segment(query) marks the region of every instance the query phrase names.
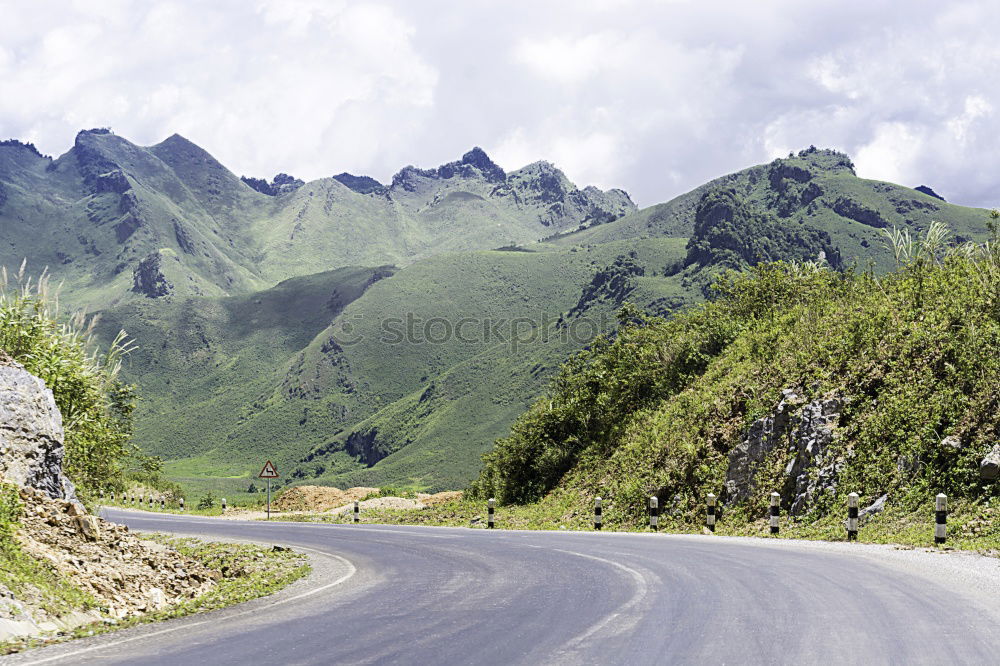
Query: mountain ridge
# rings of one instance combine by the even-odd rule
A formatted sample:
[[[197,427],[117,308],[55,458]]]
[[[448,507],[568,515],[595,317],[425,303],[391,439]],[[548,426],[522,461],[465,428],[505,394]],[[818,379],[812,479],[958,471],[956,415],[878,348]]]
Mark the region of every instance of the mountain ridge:
[[[137,438],[145,450],[167,457],[167,470],[191,488],[224,490],[229,497],[252,471],[245,462],[265,452],[286,470],[289,483],[319,482],[337,485],[399,485],[434,491],[463,485],[478,474],[479,459],[541,392],[566,359],[617,328],[616,312],[626,303],[665,316],[705,298],[718,272],[780,258],[884,270],[893,260],[882,240],[885,228],[925,229],[935,217],[952,225],[958,239],[986,237],[985,214],[895,184],[859,179],[848,156],[814,148],[715,179],[665,203],[638,210],[625,191],[578,187],[546,160],[506,173],[479,148],[432,170],[405,166],[389,184],[345,173],[304,183],[284,173],[253,186],[179,134],[146,149],[99,129],[81,133],[73,149],[57,159],[45,158],[21,143],[0,146],[0,218],[9,243],[0,246],[0,263],[51,266],[54,278],[67,282],[64,302],[102,312],[97,334],[110,340],[121,327],[133,333],[140,347],[122,370],[146,397],[137,410]],[[416,317],[419,339],[389,344],[384,327]],[[454,325],[468,319],[487,332],[464,342],[454,336]],[[453,326],[449,338],[429,344],[427,321]],[[514,320],[524,327],[519,334],[501,330]]]
[[[365,176],[339,175],[306,183],[282,173],[271,182],[238,176],[200,147],[176,133],[149,147],[138,146],[104,128],[79,131],[71,148],[56,159],[44,157],[33,147],[11,139],[0,144],[0,219],[25,222],[19,233],[14,224],[7,247],[0,248],[0,263],[15,265],[28,256],[65,280],[69,294],[93,307],[129,299],[130,294],[149,297],[246,294],[297,275],[351,265],[405,264],[441,251],[480,249],[535,241],[550,232],[545,227],[574,227],[596,216],[612,220],[636,208],[625,192],[578,188],[561,175],[551,192],[520,174],[514,186],[506,186],[507,174],[477,146],[455,161],[432,169],[402,168],[387,187]],[[157,283],[171,285],[165,290],[134,289],[142,273],[156,263]],[[517,187],[548,191],[547,197],[517,196]],[[48,251],[24,236],[35,235],[49,233]],[[86,272],[69,265],[90,254]]]

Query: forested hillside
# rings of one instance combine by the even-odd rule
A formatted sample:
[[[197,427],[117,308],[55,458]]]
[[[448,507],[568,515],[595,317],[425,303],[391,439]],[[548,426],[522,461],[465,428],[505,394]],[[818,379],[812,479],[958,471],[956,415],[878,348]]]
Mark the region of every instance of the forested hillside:
[[[917,237],[895,229],[883,235],[897,268],[889,273],[838,271],[814,262],[777,262],[722,275],[713,288],[714,299],[666,320],[625,309],[618,334],[575,356],[490,454],[473,489],[477,498],[496,496],[502,503],[539,503],[545,523],[585,522],[595,495],[606,499],[605,521],[612,526],[641,526],[646,498],[656,495],[672,521],[698,525],[703,518],[707,493],[717,494],[736,523],[763,518],[771,491],[780,492],[782,512],[813,519],[841,518],[847,493],[859,492],[863,506],[881,498],[881,508],[914,509],[941,491],[960,501],[978,502],[997,494],[989,469],[980,470],[980,461],[997,458],[1000,423],[1000,233],[984,244],[957,243],[942,225],[933,225]]]

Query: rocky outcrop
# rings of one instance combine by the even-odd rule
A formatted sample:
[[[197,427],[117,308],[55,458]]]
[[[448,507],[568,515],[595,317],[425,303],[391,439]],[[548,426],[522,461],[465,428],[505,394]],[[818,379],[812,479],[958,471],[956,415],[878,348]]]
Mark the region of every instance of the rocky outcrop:
[[[595,274],[590,283],[584,287],[576,305],[568,311],[568,316],[575,316],[584,312],[596,302],[610,303],[616,308],[621,306],[627,298],[636,288],[636,278],[645,275],[645,269],[637,263],[636,253],[633,251],[628,254],[618,256],[614,263],[600,270]]]
[[[350,189],[361,194],[381,193],[385,190],[385,186],[374,178],[367,176],[356,176],[346,172],[333,176],[333,178]]]
[[[407,192],[414,192],[419,189],[421,179],[444,180],[455,178],[470,178],[479,179],[492,184],[504,183],[508,177],[502,168],[495,164],[481,148],[476,147],[464,154],[460,160],[447,163],[435,169],[422,169],[412,166],[405,167],[395,174],[389,189],[400,189]]]
[[[66,631],[81,625],[101,621],[114,621],[196,597],[214,586],[222,575],[159,544],[139,540],[124,526],[109,523],[89,514],[76,498],[74,487],[61,471],[64,454],[62,417],[50,388],[0,351],[0,494],[0,502],[8,507],[20,505],[12,525],[5,523],[0,531],[1,539],[12,539],[23,554],[49,567],[61,578],[93,597],[106,613],[74,611],[56,617],[47,611],[44,596],[29,582],[17,581],[0,584],[0,642],[55,631]]]
[[[52,498],[75,500],[75,488],[61,471],[65,451],[62,418],[52,392],[41,379],[31,374],[0,351],[0,476],[6,482],[22,487],[32,487]]]
[[[601,190],[591,185],[580,190],[568,179],[562,171],[549,162],[539,161],[512,172],[505,182],[494,191],[493,195],[513,197],[519,204],[540,207],[539,221],[545,226],[560,226],[571,220],[583,226],[601,224],[615,220],[638,209],[627,193],[619,189]]]
[[[113,226],[116,235],[117,243],[123,244],[137,231],[144,226],[143,220],[134,212],[130,212],[119,222]]]
[[[770,414],[752,423],[740,444],[730,451],[725,485],[727,502],[736,503],[746,500],[752,493],[762,491],[754,485],[757,470],[773,451],[788,458],[784,472],[785,481],[782,485],[784,500],[793,515],[802,514],[818,494],[836,488],[836,477],[839,467],[836,461],[829,460],[828,449],[834,441],[843,405],[842,399],[835,395],[816,400],[808,401],[793,389],[785,389],[779,402]]]
[[[809,170],[781,161],[777,161],[768,166],[768,177],[771,188],[768,200],[769,207],[780,217],[788,217],[805,207],[825,193],[818,183],[812,181],[813,175]]]
[[[304,181],[284,173],[278,173],[270,183],[264,179],[252,177],[241,176],[241,181],[253,189],[263,194],[270,196],[276,196],[293,192],[304,185]]]
[[[275,196],[286,194],[293,192],[301,187],[305,184],[302,180],[284,173],[278,173],[271,182],[271,188]]]
[[[377,427],[366,430],[352,432],[347,438],[345,444],[345,449],[347,454],[357,458],[366,465],[370,467],[387,455],[379,447]]]
[[[128,190],[122,194],[119,200],[119,211],[123,214],[138,212],[139,206],[139,202],[138,198],[133,190]]]
[[[1000,478],[1000,443],[996,443],[980,463],[980,478],[987,481],[994,481]]]
[[[877,211],[861,204],[853,199],[840,197],[833,204],[832,209],[839,215],[865,225],[877,228],[885,228],[889,226],[884,217]]]
[[[123,194],[132,188],[124,172],[120,169],[115,169],[108,172],[97,175],[95,179],[95,193],[104,193],[108,192],[112,193]]]
[[[157,251],[146,256],[133,271],[133,292],[142,294],[149,298],[156,298],[165,296],[173,290],[173,286],[166,278],[162,270],[162,254]]]
[[[917,191],[927,195],[938,199],[944,202],[947,201],[943,197],[936,193],[931,187],[925,185],[921,185],[914,188]]]
[[[175,218],[172,222],[176,241],[181,250],[186,253],[191,255],[195,254],[195,247],[191,235],[185,227],[178,221]]]
[[[40,598],[22,594],[20,599],[9,589],[0,584],[0,642],[21,636],[35,635],[100,621],[114,621],[162,608],[200,595],[212,588],[222,575],[167,547],[137,538],[124,526],[107,522],[86,513],[78,503],[52,498],[43,492],[25,486],[19,493],[24,510],[15,539],[25,554],[51,567],[58,575],[95,598],[106,613],[79,611],[56,617],[45,610]]]

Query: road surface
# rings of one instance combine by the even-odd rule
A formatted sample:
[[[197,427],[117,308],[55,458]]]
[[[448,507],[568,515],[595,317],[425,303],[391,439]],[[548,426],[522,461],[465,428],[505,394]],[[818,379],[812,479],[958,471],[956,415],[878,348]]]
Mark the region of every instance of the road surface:
[[[13,664],[128,664],[231,665],[264,664],[661,664],[668,663],[767,664],[997,663],[1000,658],[1000,597],[983,580],[927,565],[926,559],[953,560],[955,556],[914,554],[916,565],[888,550],[869,547],[651,534],[543,532],[234,521],[107,510],[107,517],[131,528],[292,545],[313,554],[316,573],[272,597],[218,611],[62,644],[0,659]]]

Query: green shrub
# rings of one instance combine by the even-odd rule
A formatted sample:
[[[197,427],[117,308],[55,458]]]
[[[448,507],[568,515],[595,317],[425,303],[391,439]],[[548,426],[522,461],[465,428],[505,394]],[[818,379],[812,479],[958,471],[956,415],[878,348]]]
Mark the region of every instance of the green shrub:
[[[0,541],[7,542],[12,533],[22,514],[23,508],[19,498],[16,487],[9,484],[0,483]]]
[[[199,510],[206,510],[214,508],[216,504],[216,499],[213,493],[210,490],[206,495],[202,496],[198,503],[197,508]]]
[[[131,444],[132,414],[135,404],[134,388],[118,380],[121,358],[132,349],[123,330],[105,354],[93,349],[91,334],[95,319],[87,320],[81,313],[69,318],[60,318],[57,300],[50,291],[45,276],[35,282],[25,277],[23,264],[19,273],[10,280],[6,269],[0,270],[0,347],[33,374],[41,378],[52,391],[63,418],[66,437],[65,471],[86,496],[99,488],[121,491],[125,488],[127,474],[136,471],[142,472],[157,464]]]

